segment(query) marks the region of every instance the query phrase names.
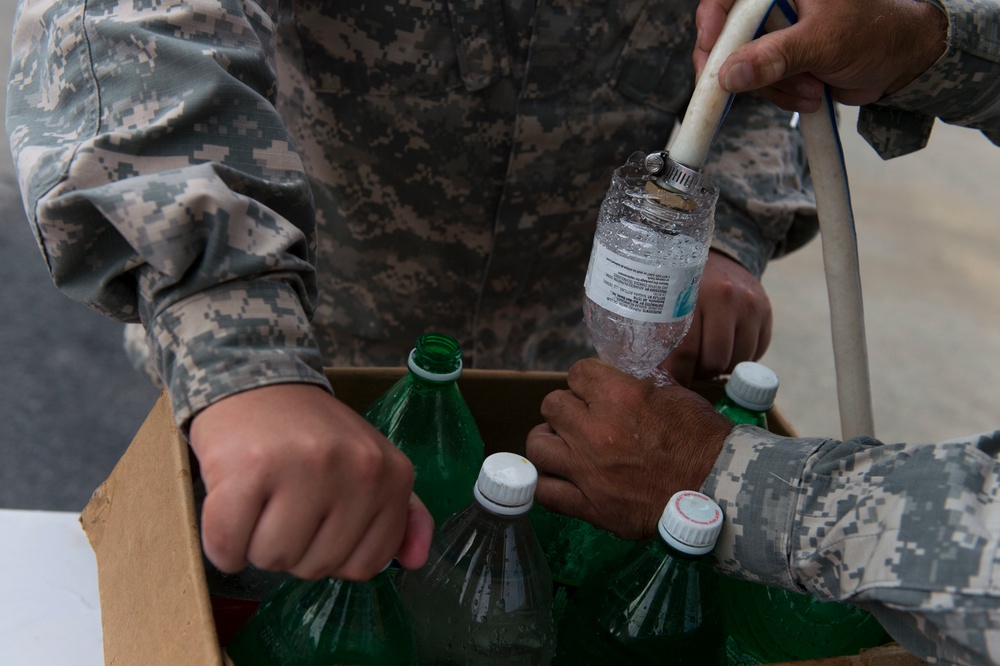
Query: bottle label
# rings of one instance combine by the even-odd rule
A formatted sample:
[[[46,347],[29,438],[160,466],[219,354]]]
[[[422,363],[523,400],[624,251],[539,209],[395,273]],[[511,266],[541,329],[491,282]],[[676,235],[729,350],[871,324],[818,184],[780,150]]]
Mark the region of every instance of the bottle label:
[[[595,242],[585,280],[585,292],[587,297],[605,309],[638,321],[654,323],[666,323],[683,319],[694,309],[704,264],[684,267],[674,266],[653,266],[616,254],[600,242]]]

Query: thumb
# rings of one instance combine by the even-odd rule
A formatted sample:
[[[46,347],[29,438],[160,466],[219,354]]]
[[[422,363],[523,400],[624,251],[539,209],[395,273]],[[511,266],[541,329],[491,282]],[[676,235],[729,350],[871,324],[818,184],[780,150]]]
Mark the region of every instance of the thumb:
[[[403,567],[409,569],[416,569],[422,567],[426,562],[434,528],[434,520],[425,506],[415,493],[411,493],[407,517],[406,530],[403,541],[397,553],[396,558]]]
[[[757,89],[765,87],[799,73],[812,71],[820,67],[819,54],[813,49],[809,49],[799,37],[801,25],[796,25],[788,28],[765,34],[735,50],[725,61],[719,71],[719,81],[722,88],[728,92],[734,93]]]

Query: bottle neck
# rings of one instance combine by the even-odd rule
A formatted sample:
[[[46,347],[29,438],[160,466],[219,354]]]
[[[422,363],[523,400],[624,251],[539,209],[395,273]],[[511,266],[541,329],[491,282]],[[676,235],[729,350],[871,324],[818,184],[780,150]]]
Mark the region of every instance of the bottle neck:
[[[682,551],[667,543],[660,535],[652,539],[648,550],[663,559],[671,558],[688,562],[696,562],[702,560],[707,557],[710,553],[698,554],[693,554]]]
[[[408,359],[408,366],[411,373],[427,381],[434,382],[454,382],[460,377],[462,369],[461,350],[456,339],[448,335],[435,333],[429,333],[420,336]]]
[[[750,409],[740,404],[734,400],[727,394],[722,397],[716,405],[716,410],[731,422],[736,425],[745,424],[756,425],[760,427],[766,427],[766,411],[761,411]]]

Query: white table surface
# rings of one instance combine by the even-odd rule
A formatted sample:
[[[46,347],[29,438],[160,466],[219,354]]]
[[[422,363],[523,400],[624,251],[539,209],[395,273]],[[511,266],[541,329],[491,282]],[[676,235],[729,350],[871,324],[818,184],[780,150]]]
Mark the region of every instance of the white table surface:
[[[0,663],[4,666],[103,666],[103,656],[96,560],[79,520],[79,513],[0,509]]]

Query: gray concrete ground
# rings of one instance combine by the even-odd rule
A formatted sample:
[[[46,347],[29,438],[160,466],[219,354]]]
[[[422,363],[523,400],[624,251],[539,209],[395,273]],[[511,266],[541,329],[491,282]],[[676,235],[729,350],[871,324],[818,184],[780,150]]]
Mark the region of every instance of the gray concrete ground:
[[[877,435],[888,441],[931,441],[1000,427],[1000,163],[1000,151],[976,132],[938,124],[928,149],[884,164],[853,131],[854,110],[844,109],[842,132],[857,221]],[[120,349],[120,327],[61,295],[52,285],[23,215],[5,137],[0,137],[0,267],[0,309],[5,315],[0,331],[0,507],[79,510],[113,466],[157,397],[152,387],[129,367]],[[776,310],[774,340],[764,359],[782,378],[778,406],[802,434],[838,436],[839,426],[826,295],[819,240],[769,267],[764,281]],[[0,0],[0,72],[7,72],[14,0]]]

